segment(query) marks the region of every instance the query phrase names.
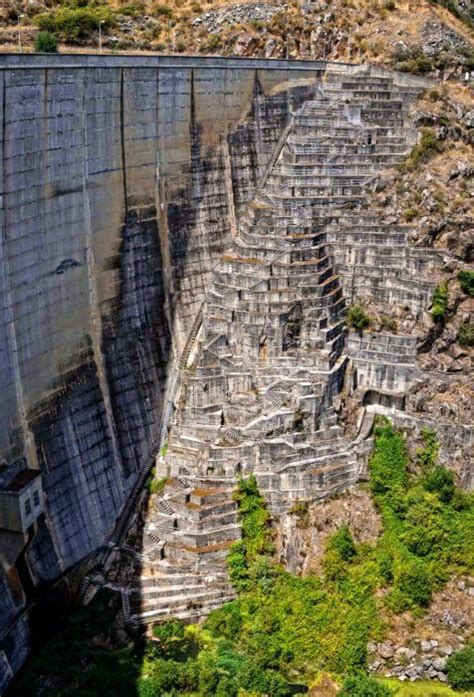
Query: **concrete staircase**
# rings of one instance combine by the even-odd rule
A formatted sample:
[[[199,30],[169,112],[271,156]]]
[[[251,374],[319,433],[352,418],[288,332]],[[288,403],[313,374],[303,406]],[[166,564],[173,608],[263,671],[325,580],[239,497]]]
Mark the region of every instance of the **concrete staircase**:
[[[157,461],[157,476],[171,478],[148,516],[140,558],[130,596],[130,620],[143,623],[169,618],[198,619],[235,596],[226,575],[225,558],[231,544],[241,535],[233,491],[238,477],[254,473],[274,515],[287,510],[295,500],[324,498],[353,484],[359,479],[374,418],[364,413],[356,440],[344,438],[333,407],[333,397],[340,393],[349,359],[367,372],[392,357],[383,377],[374,368],[370,378],[384,386],[400,387],[416,377],[412,340],[400,338],[373,339],[360,346],[352,336],[348,344],[345,323],[346,305],[358,297],[410,304],[414,312],[422,312],[430,292],[431,259],[408,247],[408,227],[384,223],[382,212],[368,209],[368,191],[381,169],[401,161],[417,137],[408,117],[408,106],[419,88],[398,86],[390,76],[348,75],[339,70],[327,75],[322,91],[295,112],[274,149],[254,196],[241,217],[236,238],[214,268],[202,311],[192,325],[192,344],[199,336],[200,350],[193,360],[190,348],[180,362],[182,392],[165,456]]]

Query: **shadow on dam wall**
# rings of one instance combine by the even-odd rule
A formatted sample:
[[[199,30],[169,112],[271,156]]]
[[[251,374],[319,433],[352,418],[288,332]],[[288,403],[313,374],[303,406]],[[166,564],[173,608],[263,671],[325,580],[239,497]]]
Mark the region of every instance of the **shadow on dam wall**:
[[[53,606],[59,605],[60,616],[81,578],[108,540],[141,472],[150,463],[159,445],[165,389],[201,305],[212,265],[235,233],[241,209],[250,197],[292,109],[311,96],[326,67],[323,63],[151,57],[1,56],[0,61],[1,264],[0,369],[3,392],[0,407],[0,459],[8,469],[38,471],[44,496],[34,521],[24,530],[0,531],[0,655],[1,689],[26,659],[31,643],[52,621]]]

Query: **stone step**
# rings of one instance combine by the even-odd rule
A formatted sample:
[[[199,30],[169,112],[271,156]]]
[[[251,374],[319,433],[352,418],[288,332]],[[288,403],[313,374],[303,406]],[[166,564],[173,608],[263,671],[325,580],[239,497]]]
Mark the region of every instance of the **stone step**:
[[[185,620],[195,620],[203,618],[209,614],[214,610],[235,599],[236,593],[230,593],[216,600],[208,599],[204,602],[201,598],[198,603],[202,603],[201,607],[195,608],[191,606],[187,603],[181,604],[172,608],[167,608],[152,610],[148,610],[142,613],[131,616],[131,620],[140,623],[163,621],[170,618]]]

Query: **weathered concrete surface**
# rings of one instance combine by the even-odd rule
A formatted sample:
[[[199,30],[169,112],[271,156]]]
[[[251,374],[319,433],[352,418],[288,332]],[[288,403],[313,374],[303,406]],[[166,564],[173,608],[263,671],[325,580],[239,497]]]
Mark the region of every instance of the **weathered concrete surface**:
[[[239,211],[250,197],[292,109],[313,95],[326,67],[323,63],[151,57],[1,56],[0,61],[0,365],[2,396],[0,403],[0,462],[40,469],[45,497],[45,514],[35,527],[18,569],[3,562],[0,577],[6,591],[0,594],[1,632],[8,629],[37,583],[52,580],[106,541],[143,464],[157,449],[163,395],[170,364],[182,349],[208,281],[212,263],[230,241]],[[24,658],[28,628],[24,622],[0,646],[7,658],[0,663],[15,670]]]

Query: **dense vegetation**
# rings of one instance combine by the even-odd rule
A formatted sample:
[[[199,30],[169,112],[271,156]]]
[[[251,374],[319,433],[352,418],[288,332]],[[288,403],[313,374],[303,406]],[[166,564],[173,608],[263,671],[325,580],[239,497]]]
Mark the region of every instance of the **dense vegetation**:
[[[40,30],[47,31],[59,37],[63,40],[72,43],[89,38],[93,34],[97,34],[99,23],[105,31],[115,24],[115,14],[110,8],[99,2],[84,2],[80,0],[72,0],[67,4],[37,15],[34,20]]]
[[[274,562],[271,519],[254,477],[240,481],[236,496],[242,520],[243,538],[232,546],[228,559],[229,573],[239,594],[238,599],[213,612],[202,627],[170,622],[154,627],[154,640],[146,643],[140,659],[130,647],[106,652],[84,638],[87,623],[72,617],[73,640],[56,640],[37,655],[30,667],[36,674],[51,671],[63,681],[76,681],[74,690],[58,688],[56,695],[98,695],[105,686],[114,688],[115,695],[134,694],[144,697],[160,695],[226,696],[267,694],[278,697],[306,689],[324,670],[341,683],[343,696],[384,697],[391,693],[385,685],[365,675],[368,639],[382,639],[384,630],[380,610],[397,613],[408,609],[418,615],[430,601],[433,590],[440,587],[451,574],[468,572],[473,566],[472,538],[474,523],[472,496],[455,488],[453,473],[437,463],[438,444],[432,431],[423,432],[423,448],[410,460],[403,435],[382,419],[375,428],[375,447],[370,463],[370,487],[383,522],[383,532],[375,544],[355,544],[349,527],[343,526],[329,538],[325,551],[322,576],[296,577]],[[454,683],[462,687],[472,678],[463,671],[461,659],[451,658],[449,671]],[[15,694],[20,696],[28,694],[24,677]],[[84,669],[76,671],[80,655]]]

